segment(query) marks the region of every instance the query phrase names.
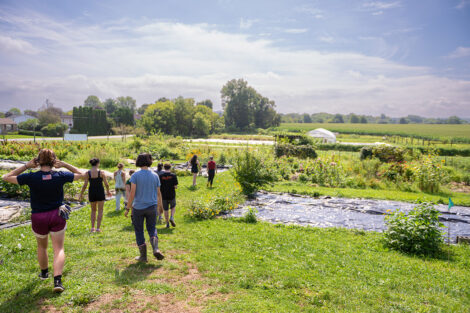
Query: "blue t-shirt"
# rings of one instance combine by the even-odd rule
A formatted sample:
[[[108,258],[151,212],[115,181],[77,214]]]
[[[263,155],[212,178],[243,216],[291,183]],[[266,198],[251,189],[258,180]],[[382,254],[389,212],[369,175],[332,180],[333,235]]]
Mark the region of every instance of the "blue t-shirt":
[[[17,176],[18,185],[27,185],[30,190],[30,202],[32,210],[32,213],[37,213],[49,211],[59,208],[63,203],[64,196],[63,187],[64,183],[73,182],[74,178],[74,174],[70,172],[54,171],[48,172],[39,171],[35,172],[25,173]]]
[[[130,181],[131,183],[136,184],[136,188],[135,197],[133,203],[133,208],[139,210],[145,209],[158,204],[158,193],[157,188],[160,187],[160,182],[158,174],[157,174],[151,170],[141,170],[136,172],[131,176]]]

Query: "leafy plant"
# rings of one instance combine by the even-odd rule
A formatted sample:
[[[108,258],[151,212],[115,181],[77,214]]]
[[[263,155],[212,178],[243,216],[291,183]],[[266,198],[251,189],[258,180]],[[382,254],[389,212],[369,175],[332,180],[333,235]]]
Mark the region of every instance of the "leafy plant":
[[[305,145],[283,144],[277,144],[275,147],[275,153],[277,157],[286,156],[293,156],[301,158],[313,158],[313,159],[317,157],[317,153],[315,151],[314,147],[311,145]]]
[[[247,223],[257,223],[257,219],[256,214],[258,211],[256,208],[250,207],[249,206],[248,210],[243,217],[242,220]]]
[[[438,253],[443,242],[443,234],[441,228],[445,226],[439,222],[439,217],[440,213],[431,203],[421,203],[407,214],[398,210],[391,212],[385,219],[387,229],[384,233],[384,239],[387,246],[396,250],[408,253],[423,255],[432,255]]]
[[[442,167],[441,163],[436,157],[431,155],[427,155],[420,160],[417,164],[414,169],[414,176],[417,183],[420,189],[425,192],[433,193],[437,193],[440,189],[441,183],[445,182],[447,178],[445,172]]]
[[[240,185],[244,194],[249,195],[253,194],[261,187],[274,181],[275,177],[265,166],[263,160],[254,154],[248,151],[243,152],[235,157],[232,174],[236,180]]]

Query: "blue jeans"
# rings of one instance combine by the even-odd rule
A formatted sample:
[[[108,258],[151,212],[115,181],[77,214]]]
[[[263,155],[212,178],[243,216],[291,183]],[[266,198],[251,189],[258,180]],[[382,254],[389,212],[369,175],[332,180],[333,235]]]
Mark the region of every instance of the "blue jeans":
[[[150,238],[153,237],[158,237],[156,227],[157,205],[154,205],[142,210],[134,209],[132,211],[132,221],[134,228],[136,237],[136,241],[138,246],[145,244],[144,229],[144,219],[146,224],[146,228]]]

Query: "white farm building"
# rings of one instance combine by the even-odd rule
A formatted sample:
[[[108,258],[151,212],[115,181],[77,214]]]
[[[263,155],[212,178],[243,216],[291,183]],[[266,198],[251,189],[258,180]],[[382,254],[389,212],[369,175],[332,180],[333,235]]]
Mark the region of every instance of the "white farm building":
[[[335,134],[330,131],[323,128],[318,128],[307,133],[311,137],[320,139],[322,142],[323,143],[336,143],[336,138]]]

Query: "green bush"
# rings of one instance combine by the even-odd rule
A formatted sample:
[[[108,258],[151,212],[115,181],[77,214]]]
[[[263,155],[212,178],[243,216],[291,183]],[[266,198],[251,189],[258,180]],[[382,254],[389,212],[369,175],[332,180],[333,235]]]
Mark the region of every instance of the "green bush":
[[[317,155],[313,146],[309,145],[304,145],[282,144],[277,144],[275,147],[275,154],[277,157],[286,156],[291,156],[305,159],[308,158],[313,158],[313,159],[317,157]]]
[[[251,224],[257,223],[257,219],[256,214],[258,211],[256,208],[250,207],[249,206],[248,210],[242,218],[242,222],[243,221],[247,223],[253,223]]]
[[[6,196],[11,197],[23,199],[25,199],[29,198],[29,188],[25,185],[21,186],[16,184],[12,184],[4,181],[0,178],[0,188],[1,192],[5,194]]]
[[[188,215],[192,218],[199,219],[210,219],[214,218],[222,212],[227,212],[231,211],[237,207],[239,203],[240,197],[238,191],[229,195],[220,195],[209,201],[205,201],[201,199],[194,199],[190,202],[188,211]]]
[[[360,151],[360,159],[363,160],[374,157],[373,156],[373,151],[371,146],[364,146],[366,147],[362,147]]]
[[[329,160],[317,159],[305,169],[306,174],[310,177],[312,183],[315,183],[322,186],[335,187],[339,187],[343,185],[345,179],[345,175],[344,170],[340,163],[337,162],[333,159]]]
[[[438,253],[443,242],[443,234],[441,229],[444,225],[438,221],[440,213],[431,203],[421,203],[407,214],[398,210],[385,217],[385,221],[387,228],[384,234],[384,239],[387,246],[395,250],[420,255],[432,255]]]
[[[440,191],[441,184],[446,182],[447,178],[446,173],[438,159],[432,155],[428,155],[423,157],[417,164],[414,168],[414,178],[417,183],[420,190],[426,192],[432,193],[436,193]]]
[[[261,187],[274,181],[275,177],[273,173],[266,168],[262,159],[258,157],[254,154],[249,152],[248,150],[243,153],[239,154],[234,158],[232,174],[236,180],[240,185],[244,194],[249,195],[254,193]]]
[[[37,131],[35,132],[31,130],[29,130],[19,129],[18,134],[21,135],[34,136],[34,135],[38,136],[42,136],[43,135],[41,131]]]
[[[61,123],[57,123],[55,124],[49,124],[41,129],[41,131],[45,136],[58,137],[62,137],[64,134],[68,127],[67,125]]]

